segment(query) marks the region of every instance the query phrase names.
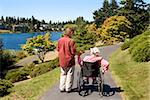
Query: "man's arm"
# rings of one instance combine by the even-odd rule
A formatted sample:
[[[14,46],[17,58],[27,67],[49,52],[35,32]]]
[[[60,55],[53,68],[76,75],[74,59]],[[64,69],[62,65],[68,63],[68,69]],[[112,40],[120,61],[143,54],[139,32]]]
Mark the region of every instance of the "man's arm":
[[[71,46],[70,50],[72,51],[70,51],[72,55],[75,55],[76,53],[76,45],[74,41],[71,41]]]

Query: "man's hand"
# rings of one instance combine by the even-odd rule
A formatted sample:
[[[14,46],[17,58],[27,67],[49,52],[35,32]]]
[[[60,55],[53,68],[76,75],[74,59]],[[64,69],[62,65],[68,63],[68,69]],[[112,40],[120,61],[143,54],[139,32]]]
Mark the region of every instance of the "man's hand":
[[[82,50],[80,50],[77,55],[79,56],[83,54],[85,52]]]

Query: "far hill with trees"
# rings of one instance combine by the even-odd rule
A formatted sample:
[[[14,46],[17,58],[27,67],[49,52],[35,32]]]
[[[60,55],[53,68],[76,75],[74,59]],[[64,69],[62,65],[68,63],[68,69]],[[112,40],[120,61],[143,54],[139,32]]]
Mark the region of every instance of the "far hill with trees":
[[[33,16],[30,18],[18,17],[16,18],[15,16],[13,17],[6,16],[6,17],[1,16],[0,21],[0,30],[7,30],[8,33],[8,31],[11,32],[33,32],[48,31],[62,31],[64,30],[63,26],[66,24],[74,24],[75,22],[76,21],[72,21],[70,20],[71,21],[61,22],[52,22],[51,20],[48,22],[44,21],[46,20],[41,20],[41,21],[37,19]]]

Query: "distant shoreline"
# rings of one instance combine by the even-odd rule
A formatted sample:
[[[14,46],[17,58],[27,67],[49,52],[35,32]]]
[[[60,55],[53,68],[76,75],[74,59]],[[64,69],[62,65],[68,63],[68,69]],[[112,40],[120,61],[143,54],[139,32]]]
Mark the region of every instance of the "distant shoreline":
[[[14,34],[27,33],[32,33],[45,32],[43,31],[33,32],[13,32],[9,30],[0,30],[0,34]],[[45,31],[46,32],[63,32],[61,31]]]

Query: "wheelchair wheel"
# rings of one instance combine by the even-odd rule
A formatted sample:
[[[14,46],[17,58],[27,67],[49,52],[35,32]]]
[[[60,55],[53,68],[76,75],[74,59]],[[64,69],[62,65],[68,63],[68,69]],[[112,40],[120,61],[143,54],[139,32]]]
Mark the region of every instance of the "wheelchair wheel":
[[[85,96],[84,89],[84,83],[83,79],[82,74],[81,72],[78,72],[77,75],[78,76],[77,85],[79,95],[84,96]]]
[[[102,97],[103,95],[103,86],[104,82],[103,77],[103,75],[102,72],[98,79],[98,91],[100,96]]]

